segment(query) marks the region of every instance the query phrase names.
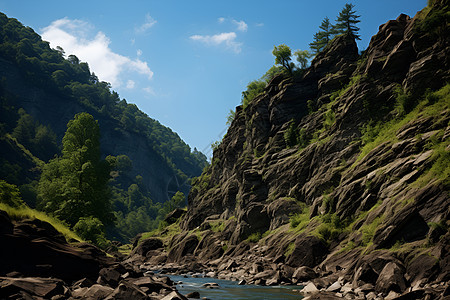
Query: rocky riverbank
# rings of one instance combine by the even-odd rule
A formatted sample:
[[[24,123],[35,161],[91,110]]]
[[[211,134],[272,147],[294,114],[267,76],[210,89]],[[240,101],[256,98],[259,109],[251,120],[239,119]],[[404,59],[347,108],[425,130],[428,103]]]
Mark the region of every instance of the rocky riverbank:
[[[28,220],[12,221],[6,212],[0,210],[0,299],[74,299],[162,299],[166,300],[187,298],[177,292],[174,284],[167,276],[157,275],[138,265],[124,262],[105,253],[94,246],[86,243],[68,243],[62,235],[50,224],[39,220]]]
[[[221,257],[211,261],[201,261],[188,248],[184,248],[185,253],[182,260],[175,262],[170,262],[169,255],[162,246],[162,240],[151,238],[142,241],[124,262],[133,265],[139,265],[141,269],[156,270],[162,274],[175,275],[187,275],[197,277],[209,277],[237,281],[239,285],[251,284],[268,286],[283,285],[298,285],[304,287],[298,292],[307,299],[447,299],[450,295],[450,283],[444,280],[447,272],[439,273],[437,264],[428,256],[419,257],[415,264],[405,268],[403,263],[389,251],[379,251],[360,258],[360,253],[353,251],[335,256],[332,261],[326,261],[314,268],[305,266],[295,267],[290,266],[284,262],[282,257],[275,259],[266,259],[269,247],[256,244],[243,243]],[[448,250],[448,241],[443,240],[434,251],[443,253]],[[435,280],[427,280],[433,276]]]

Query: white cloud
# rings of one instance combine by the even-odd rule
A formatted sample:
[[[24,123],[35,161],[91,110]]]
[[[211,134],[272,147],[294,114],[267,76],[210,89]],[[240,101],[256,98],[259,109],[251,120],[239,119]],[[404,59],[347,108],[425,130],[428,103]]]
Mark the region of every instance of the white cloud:
[[[219,19],[218,17],[218,23],[224,23],[225,19],[224,17],[220,17]]]
[[[256,26],[259,27],[263,27],[264,25],[264,23],[257,23]]]
[[[236,42],[236,38],[237,36],[235,32],[229,32],[227,33],[222,33],[214,35],[194,35],[190,37],[191,40],[198,41],[211,46],[216,46],[225,45],[226,48],[236,53],[240,53],[241,51],[242,43]]]
[[[122,84],[123,80],[120,76],[125,72],[137,73],[145,76],[150,80],[153,74],[146,62],[142,61],[138,58],[134,60],[128,57],[113,52],[109,47],[111,41],[103,32],[97,32],[93,38],[88,38],[93,30],[93,26],[83,21],[64,18],[53,22],[47,27],[42,30],[42,36],[44,40],[49,41],[52,48],[56,48],[56,46],[61,46],[65,51],[66,55],[74,54],[82,61],[88,62],[91,70],[96,73],[100,80],[110,82],[113,88],[117,88]]]
[[[138,49],[137,51],[137,55],[139,58],[142,54],[143,53],[141,49]]]
[[[154,25],[158,22],[153,18],[149,15],[151,14],[146,14],[145,21],[142,25],[136,28],[135,29],[136,33],[142,34],[144,33]]]
[[[143,91],[150,95],[155,96],[156,94],[156,93],[153,88],[149,87],[145,87],[144,89],[143,87]]]
[[[243,21],[232,20],[233,23],[237,26],[237,30],[244,32],[246,32],[248,29],[248,25]]]
[[[135,85],[135,82],[132,80],[128,80],[126,86],[127,89],[134,89]]]

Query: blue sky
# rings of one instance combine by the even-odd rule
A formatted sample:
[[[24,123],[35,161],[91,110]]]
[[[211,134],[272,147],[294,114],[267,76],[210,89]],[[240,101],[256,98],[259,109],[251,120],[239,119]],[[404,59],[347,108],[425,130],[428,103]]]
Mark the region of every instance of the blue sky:
[[[76,54],[82,61],[86,61],[101,80],[111,82],[113,89],[129,102],[137,104],[141,110],[179,134],[185,142],[211,156],[209,144],[220,139],[226,128],[226,118],[230,110],[240,104],[241,94],[249,81],[260,78],[274,63],[272,52],[274,46],[285,42],[292,50],[307,49],[323,18],[328,16],[333,23],[345,3],[353,3],[357,12],[361,16],[359,49],[364,50],[380,25],[404,12],[412,17],[426,5],[426,0],[406,0],[350,1],[332,0],[312,1],[290,0],[269,1],[261,0],[220,1],[212,0],[190,1],[186,0],[68,1],[0,0],[0,11],[32,28],[50,42],[52,47],[62,46],[67,54]]]

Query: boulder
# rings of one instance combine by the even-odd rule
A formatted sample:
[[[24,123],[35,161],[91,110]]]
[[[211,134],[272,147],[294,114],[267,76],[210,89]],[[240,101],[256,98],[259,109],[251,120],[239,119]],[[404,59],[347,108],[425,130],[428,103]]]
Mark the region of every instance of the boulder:
[[[0,298],[5,299],[12,295],[23,292],[27,293],[34,296],[46,298],[50,298],[57,295],[63,295],[65,292],[65,285],[63,281],[58,279],[33,277],[16,278],[0,277]]]
[[[326,289],[326,291],[333,292],[337,292],[342,288],[342,284],[338,281],[335,282]]]
[[[318,277],[318,275],[312,268],[305,266],[303,266],[296,269],[293,275],[293,279],[297,280],[295,281],[298,282],[304,282]]]
[[[411,283],[411,286],[414,286],[416,282],[424,280],[428,281],[429,279],[434,277],[439,271],[439,263],[438,259],[432,256],[425,254],[423,254],[418,256],[409,263],[406,268],[406,276]]]
[[[266,281],[266,285],[269,286],[277,285],[281,283],[281,275],[279,271],[278,271],[272,276],[274,277],[272,277],[267,280]]]
[[[199,299],[200,299],[200,293],[196,291],[192,292],[191,292],[186,295],[186,298]]]
[[[170,293],[161,299],[162,300],[187,300],[187,298],[176,291],[174,291]]]
[[[99,277],[97,281],[97,283],[105,285],[108,285],[114,288],[118,286],[120,279],[121,281],[121,274],[127,273],[126,272],[125,268],[121,265],[120,264],[116,264],[116,265],[106,268],[101,269],[99,273]]]
[[[220,288],[220,285],[218,283],[214,282],[209,282],[211,283],[206,283],[202,284],[202,287],[211,288]]]
[[[161,282],[163,281],[158,281],[150,277],[146,276],[147,277],[131,278],[127,279],[126,281],[131,283],[136,286],[140,288],[144,288],[146,289],[146,293],[152,293],[154,292],[159,293],[162,289],[170,290],[172,289],[171,285]]]
[[[59,278],[67,282],[72,282],[84,278],[88,278],[94,282],[97,278],[100,269],[109,265],[114,262],[114,258],[108,258],[105,253],[92,245],[84,243],[73,245],[68,244],[60,239],[57,234],[47,228],[49,224],[44,222],[35,222],[33,223],[21,223],[17,229],[14,229],[14,234],[0,234],[0,245],[8,245],[8,247],[0,247],[0,256],[4,258],[0,271],[0,275],[4,275],[11,272],[20,272],[23,276],[38,277],[54,277]],[[46,237],[38,236],[42,232]],[[40,228],[41,224],[45,227]]]
[[[393,292],[402,293],[406,290],[406,285],[404,277],[405,272],[404,267],[394,262],[389,262],[383,269],[380,274],[376,282],[375,289],[378,292],[380,292],[386,295],[393,291]]]
[[[138,254],[142,256],[146,256],[146,255],[149,251],[158,249],[163,248],[163,243],[161,239],[152,237],[144,240],[140,241],[137,246],[133,251],[132,254]]]
[[[197,256],[198,260],[205,263],[210,261],[216,259],[220,258],[224,253],[224,251],[221,242],[221,233],[214,233],[216,234],[207,235],[200,241],[195,251],[195,255]]]
[[[244,222],[245,222],[250,226],[249,233],[258,232],[264,232],[269,229],[271,220],[270,219],[262,204],[257,203],[250,206],[244,210],[244,214],[242,218]]]
[[[399,212],[395,217],[389,219],[382,229],[376,231],[373,240],[376,248],[391,248],[397,241],[410,242],[425,238],[429,230],[428,225],[418,211],[417,207],[413,206],[407,206]]]
[[[313,267],[321,263],[328,253],[328,249],[325,243],[320,239],[314,236],[299,235],[295,241],[294,250],[289,256],[287,260],[287,264],[293,267],[306,266]]]
[[[105,286],[99,284],[95,284],[90,287],[83,287],[76,289],[72,292],[72,296],[76,298],[86,299],[101,300],[107,298],[114,290],[113,288]]]
[[[171,249],[168,254],[167,261],[170,262],[179,262],[184,260],[186,255],[189,254],[193,254],[199,242],[197,236],[193,234],[192,234],[185,237],[179,242],[173,245]]]
[[[315,285],[313,284],[315,283],[309,282],[301,291],[301,293],[307,294],[314,293],[318,292],[319,291]]]
[[[171,212],[165,217],[164,221],[168,223],[168,224],[172,224],[176,222],[179,218],[183,216],[186,212],[185,210],[180,208],[177,208]]]
[[[362,285],[365,283],[375,284],[377,279],[378,279],[378,275],[374,270],[369,263],[364,263],[358,267],[354,275],[353,280],[353,285],[354,287]]]
[[[130,299],[141,300],[147,300],[148,298],[146,294],[140,289],[135,285],[125,281],[122,281],[114,290],[109,296],[104,299],[107,300],[126,300]]]

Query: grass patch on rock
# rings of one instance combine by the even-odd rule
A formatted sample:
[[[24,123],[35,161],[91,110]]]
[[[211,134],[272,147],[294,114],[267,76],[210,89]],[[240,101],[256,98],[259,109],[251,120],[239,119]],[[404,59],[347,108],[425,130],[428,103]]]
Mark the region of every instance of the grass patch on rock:
[[[422,118],[427,118],[432,117],[437,122],[443,117],[443,113],[449,109],[450,105],[450,84],[448,84],[436,92],[426,93],[421,102],[412,110],[408,114],[399,113],[397,118],[385,123],[374,123],[373,121],[368,123],[361,129],[363,145],[361,152],[354,165],[355,165],[380,144],[387,142],[391,144],[398,142],[398,133],[410,122]],[[398,101],[400,106],[403,106],[405,95],[399,94],[397,101]],[[444,154],[442,147],[439,153]],[[448,160],[448,150],[446,159],[444,160]]]
[[[84,241],[65,224],[61,221],[42,212],[33,209],[29,207],[24,205],[17,207],[12,207],[4,203],[0,203],[0,210],[6,211],[12,220],[19,221],[25,219],[37,219],[49,223],[59,232],[65,237],[67,241]]]

